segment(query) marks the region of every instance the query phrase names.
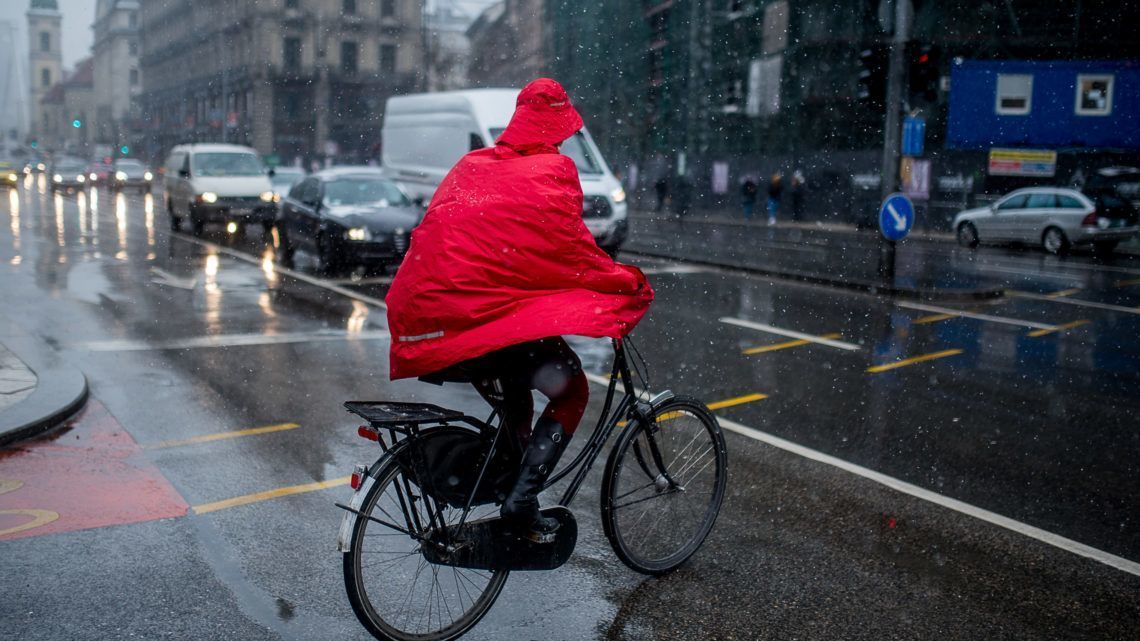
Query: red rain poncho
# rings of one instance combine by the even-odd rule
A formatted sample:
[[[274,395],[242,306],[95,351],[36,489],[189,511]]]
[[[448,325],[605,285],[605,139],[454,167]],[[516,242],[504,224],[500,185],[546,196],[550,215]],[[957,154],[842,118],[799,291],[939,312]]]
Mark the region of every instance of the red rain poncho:
[[[439,185],[423,222],[413,231],[411,246],[386,298],[391,339],[391,379],[421,376],[507,346],[541,338],[564,335],[620,338],[641,320],[654,296],[641,270],[617,263],[599,249],[582,220],[583,197],[575,164],[554,147],[583,126],[562,87],[553,80],[539,79],[529,84],[519,95],[515,115],[494,146],[466,154]]]

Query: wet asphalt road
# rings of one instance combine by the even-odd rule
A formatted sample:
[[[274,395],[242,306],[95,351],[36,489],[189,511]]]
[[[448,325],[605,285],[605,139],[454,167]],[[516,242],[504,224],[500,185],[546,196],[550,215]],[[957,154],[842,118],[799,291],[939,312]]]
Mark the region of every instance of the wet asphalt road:
[[[1132,639],[1140,623],[1140,501],[1137,490],[1140,268],[1099,266],[1084,256],[1043,265],[1037,253],[984,248],[979,255],[1010,269],[1042,273],[1026,296],[973,306],[908,303],[627,256],[648,270],[659,300],[634,337],[650,363],[651,385],[721,403],[730,456],[729,491],[720,519],[704,548],[683,569],[663,579],[642,578],[620,565],[600,532],[597,469],[573,505],[582,533],[576,555],[558,572],[513,574],[497,604],[468,639],[979,639]],[[334,543],[341,514],[332,504],[351,492],[338,479],[377,455],[339,404],[345,399],[384,398],[428,401],[483,415],[483,403],[467,388],[388,381],[383,277],[325,279],[309,273],[298,256],[299,278],[276,270],[262,238],[231,239],[209,230],[205,242],[170,233],[160,197],[44,193],[34,182],[0,200],[0,321],[49,343],[89,377],[92,401],[67,431],[0,455],[0,484],[0,505],[57,512],[55,523],[4,535],[19,522],[0,508],[0,615],[3,638],[367,639],[348,606]],[[592,372],[607,370],[607,343],[583,340],[574,343]]]

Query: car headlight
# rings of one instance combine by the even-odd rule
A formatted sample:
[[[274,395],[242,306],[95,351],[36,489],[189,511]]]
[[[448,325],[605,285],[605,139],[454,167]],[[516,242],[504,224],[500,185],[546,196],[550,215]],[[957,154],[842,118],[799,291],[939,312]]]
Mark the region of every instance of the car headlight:
[[[36,166],[37,170],[41,171],[45,171],[46,167],[44,163],[38,163]]]
[[[264,202],[274,202],[274,191],[265,191],[260,194],[260,199]]]
[[[94,172],[91,172],[88,177],[91,181],[97,180],[98,175]]]
[[[216,203],[218,199],[218,195],[213,192],[203,192],[200,197],[201,201],[207,203]]]
[[[347,231],[346,236],[349,240],[360,241],[368,241],[372,239],[372,233],[366,228],[352,228]]]
[[[18,179],[18,175],[15,173],[9,173],[8,176],[8,180],[12,182],[16,182]]]
[[[80,174],[81,175],[77,175],[77,182],[81,183],[85,183],[86,179],[84,175]]]
[[[56,175],[53,175],[53,182],[59,183],[62,182],[62,176],[58,174],[54,174]]]
[[[626,199],[626,194],[623,188],[620,186],[611,192],[611,197],[615,203],[623,203]]]
[[[153,174],[148,171],[144,173],[144,179],[147,181],[151,181],[153,178]]]
[[[125,172],[121,171],[117,171],[115,174],[115,178],[120,181],[124,181],[127,179],[127,175]]]

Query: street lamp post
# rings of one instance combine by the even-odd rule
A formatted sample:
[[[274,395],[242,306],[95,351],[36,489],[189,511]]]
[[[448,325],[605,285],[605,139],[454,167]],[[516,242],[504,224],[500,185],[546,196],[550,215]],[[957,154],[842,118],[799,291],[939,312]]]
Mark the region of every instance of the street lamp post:
[[[887,93],[885,104],[884,140],[881,173],[881,201],[885,201],[889,195],[898,191],[900,136],[900,117],[903,110],[904,76],[905,69],[904,62],[906,45],[910,38],[912,13],[910,0],[894,0],[895,16],[888,71]],[[878,270],[880,276],[889,284],[893,284],[895,268],[895,242],[886,239],[880,233]]]

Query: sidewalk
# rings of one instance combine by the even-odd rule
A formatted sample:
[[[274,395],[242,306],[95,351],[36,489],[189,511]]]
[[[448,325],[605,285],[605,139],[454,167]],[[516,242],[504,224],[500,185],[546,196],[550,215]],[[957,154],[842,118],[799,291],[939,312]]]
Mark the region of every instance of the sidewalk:
[[[897,246],[895,279],[886,283],[878,274],[880,245],[877,233],[869,230],[858,230],[852,225],[806,222],[780,221],[774,226],[768,226],[765,218],[751,221],[705,212],[679,220],[673,215],[633,210],[630,215],[630,235],[625,247],[630,251],[653,256],[677,259],[874,293],[926,299],[965,300],[1001,297],[1006,286],[968,267],[949,268],[946,250],[954,248],[952,234],[919,231]]]
[[[47,345],[16,330],[10,322],[0,328],[0,447],[34,436],[54,428],[66,421],[84,406],[88,393],[86,378],[77,370],[63,363]]]

